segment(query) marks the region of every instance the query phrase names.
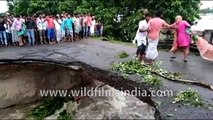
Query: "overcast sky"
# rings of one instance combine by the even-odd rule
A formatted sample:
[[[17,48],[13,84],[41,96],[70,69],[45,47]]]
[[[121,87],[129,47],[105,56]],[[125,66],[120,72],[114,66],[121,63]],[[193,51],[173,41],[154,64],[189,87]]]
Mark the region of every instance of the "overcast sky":
[[[213,0],[202,0],[200,1],[204,4],[200,7],[201,9],[211,7],[209,8],[213,7]],[[0,0],[0,13],[5,12],[8,10],[7,2],[3,0]]]

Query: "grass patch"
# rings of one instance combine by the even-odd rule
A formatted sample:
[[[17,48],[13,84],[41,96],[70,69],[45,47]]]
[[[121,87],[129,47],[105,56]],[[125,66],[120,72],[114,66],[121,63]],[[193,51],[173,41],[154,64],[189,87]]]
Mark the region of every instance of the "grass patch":
[[[201,97],[198,93],[198,92],[190,88],[188,89],[187,90],[178,92],[174,99],[173,103],[178,103],[180,102],[187,106],[200,107],[204,105],[203,101]]]
[[[118,53],[117,57],[120,58],[125,58],[129,57],[129,54],[127,52],[123,51],[119,53]]]
[[[73,115],[68,113],[64,110],[64,111],[60,113],[58,118],[56,119],[59,120],[74,120]]]
[[[114,39],[116,38],[110,37],[105,37],[93,36],[92,38],[93,40],[97,40],[98,42],[98,40],[103,41],[101,40],[105,39],[105,41],[116,44],[122,44],[130,46],[135,46],[130,42],[126,42],[119,40]]]
[[[101,40],[103,38],[99,36],[92,36],[91,38],[94,40]]]
[[[69,101],[72,99],[69,97],[59,97],[51,98],[52,97],[43,99],[40,105],[32,109],[27,115],[28,118],[39,120],[43,120],[44,118],[49,116],[55,113],[55,111],[61,108],[62,106],[63,108],[64,103]]]

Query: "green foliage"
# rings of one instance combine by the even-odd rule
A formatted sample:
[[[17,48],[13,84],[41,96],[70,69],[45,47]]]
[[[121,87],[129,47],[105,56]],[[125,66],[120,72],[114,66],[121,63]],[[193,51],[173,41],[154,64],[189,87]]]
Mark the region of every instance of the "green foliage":
[[[27,116],[30,118],[33,118],[37,120],[42,120],[46,117],[51,115],[55,113],[55,111],[61,108],[62,106],[63,108],[64,103],[70,101],[70,98],[68,97],[57,97],[53,98],[48,98],[44,99],[40,105],[34,108],[29,112]]]
[[[150,85],[159,85],[161,84],[161,80],[152,73],[155,72],[163,74],[169,77],[170,78],[178,78],[180,77],[180,73],[172,73],[165,70],[161,69],[161,62],[158,62],[152,65],[150,65],[143,63],[143,64],[138,61],[135,60],[135,61],[122,62],[118,64],[114,63],[112,66],[112,70],[119,71],[122,75],[126,76],[128,75],[135,74],[141,77],[144,81],[146,83]]]
[[[129,57],[128,53],[127,53],[124,51],[120,52],[117,56],[120,58],[125,58]]]
[[[161,84],[161,80],[157,77],[153,75],[148,75],[144,77],[144,82],[150,85],[155,85],[156,86]]]
[[[9,11],[15,14],[20,14],[27,15],[37,13],[43,13],[41,12],[47,13],[49,12],[53,14],[60,13],[63,11],[66,11],[70,13],[90,13],[96,16],[97,21],[101,21],[104,25],[104,36],[109,37],[109,36],[113,37],[117,40],[130,42],[134,38],[138,25],[139,21],[143,19],[142,10],[147,9],[154,15],[156,11],[161,10],[163,11],[165,20],[170,23],[173,23],[177,14],[182,16],[191,23],[197,18],[199,18],[199,8],[200,0],[57,0],[59,1],[53,0],[46,1],[42,0],[12,0],[15,4],[9,4]]]
[[[59,120],[74,120],[73,117],[74,116],[68,113],[64,110],[64,111],[60,113],[58,118],[56,119]]]
[[[200,107],[204,105],[203,100],[202,102],[201,96],[199,96],[197,91],[193,90],[190,88],[184,91],[180,91],[179,94],[178,92],[174,99],[173,103],[182,102],[183,102],[184,105],[190,105],[196,107]]]
[[[144,66],[139,63],[141,62],[135,61],[128,61],[130,62],[125,62],[118,64],[114,64],[113,69],[118,71],[122,73],[123,74],[136,74],[143,78],[145,83],[153,85],[155,85],[153,84],[157,85],[159,81],[157,79],[157,83],[154,81],[156,81],[154,77],[152,76],[148,70],[151,67],[149,66]]]

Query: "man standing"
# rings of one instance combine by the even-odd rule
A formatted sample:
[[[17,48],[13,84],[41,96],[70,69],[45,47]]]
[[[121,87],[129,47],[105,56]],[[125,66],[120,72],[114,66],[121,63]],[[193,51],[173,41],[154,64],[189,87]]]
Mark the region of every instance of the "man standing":
[[[75,34],[76,40],[77,42],[80,38],[79,33],[81,28],[80,23],[80,19],[78,15],[77,14],[74,20]]]
[[[30,45],[34,46],[35,44],[35,33],[34,28],[35,30],[35,25],[36,25],[32,17],[28,17],[27,21],[26,22],[27,32],[29,45]]]
[[[84,37],[84,23],[83,14],[81,14],[80,17],[80,23],[81,29],[80,33],[81,35],[81,39],[85,38]]]
[[[155,60],[158,55],[158,53],[157,48],[160,35],[160,32],[163,27],[165,27],[169,28],[170,26],[170,25],[166,23],[163,19],[160,19],[163,17],[163,13],[160,11],[159,10],[156,14],[156,17],[151,19],[148,24],[149,25],[148,30],[148,46],[146,54],[146,58],[150,60],[151,63]]]
[[[65,32],[66,32],[65,27],[65,20],[66,20],[64,16],[61,16],[61,23],[60,27],[61,35],[62,42],[65,42],[66,41]]]
[[[11,29],[10,23],[7,19],[6,17],[5,20],[6,21],[4,25],[4,26],[6,29],[6,33],[7,41],[8,45],[12,45],[14,43],[12,42]]]
[[[52,17],[52,15],[46,17],[47,25],[47,35],[49,42],[49,44],[53,44],[54,36],[55,36],[54,33],[54,27],[55,29],[54,21]]]
[[[85,13],[83,16],[83,33],[85,38],[87,38],[87,23],[86,25],[87,21],[87,17]]]
[[[40,15],[37,19],[36,23],[37,22],[36,26],[37,24],[37,28],[39,32],[40,44],[43,44],[45,41],[45,31],[46,29],[44,23],[45,25],[44,20],[42,17],[42,15]]]
[[[56,33],[56,37],[57,43],[60,43],[61,39],[61,25],[62,21],[61,20],[57,15],[56,18],[54,21]]]
[[[16,28],[14,29],[18,32],[17,33],[18,38],[19,46],[23,46],[24,45],[23,42],[22,29],[23,21],[19,18],[21,17],[17,15],[16,18],[13,23],[12,28]]]
[[[10,25],[11,25],[11,29],[12,39],[13,45],[18,45],[18,44],[17,41],[18,43],[18,38],[17,31],[12,25],[15,20],[16,22],[16,18],[13,16],[11,16]]]
[[[91,33],[90,29],[92,20],[92,18],[89,13],[86,18],[87,18],[86,24],[87,26],[87,36],[90,37]]]
[[[138,46],[136,54],[136,56],[140,61],[144,59],[146,50],[147,42],[147,33],[148,35],[147,31],[148,27],[148,22],[151,18],[151,17],[148,12],[147,14],[146,12],[145,16],[145,20],[141,20],[139,23],[138,29],[136,34],[135,39],[137,42],[137,46]]]
[[[2,45],[7,46],[7,42],[6,31],[5,24],[5,20],[1,19],[0,20],[0,40]]]
[[[72,19],[70,14],[69,14],[67,19],[65,21],[65,28],[67,29],[67,33],[69,41],[73,42],[73,19]]]

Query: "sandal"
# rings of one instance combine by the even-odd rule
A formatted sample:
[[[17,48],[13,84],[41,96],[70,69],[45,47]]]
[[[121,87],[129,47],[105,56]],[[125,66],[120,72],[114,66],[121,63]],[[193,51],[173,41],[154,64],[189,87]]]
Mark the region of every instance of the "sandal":
[[[187,60],[187,59],[183,59],[183,60],[186,64]]]

